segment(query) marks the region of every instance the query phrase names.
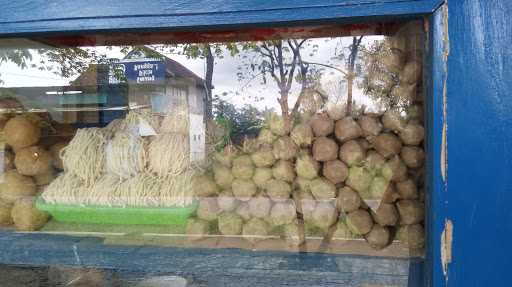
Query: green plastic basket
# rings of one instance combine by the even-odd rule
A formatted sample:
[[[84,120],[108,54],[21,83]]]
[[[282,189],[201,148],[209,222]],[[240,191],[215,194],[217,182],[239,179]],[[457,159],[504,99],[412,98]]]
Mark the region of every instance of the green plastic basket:
[[[46,203],[41,197],[36,200],[36,206],[39,210],[48,212],[52,216],[54,220],[62,222],[105,224],[145,225],[171,225],[182,226],[186,225],[187,221],[190,216],[197,208],[197,202],[187,207],[161,207],[157,208],[149,207],[115,207],[93,206],[53,204]]]

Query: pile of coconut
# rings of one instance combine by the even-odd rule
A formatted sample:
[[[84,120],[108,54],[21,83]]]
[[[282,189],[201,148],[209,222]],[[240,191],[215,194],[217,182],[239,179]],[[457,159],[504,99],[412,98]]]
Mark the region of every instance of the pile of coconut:
[[[36,195],[55,178],[56,173],[63,168],[59,155],[61,149],[67,144],[67,140],[73,132],[72,128],[64,125],[52,124],[47,114],[35,114],[27,113],[21,114],[14,112],[22,109],[21,105],[15,100],[9,98],[0,100],[0,135],[3,146],[0,152],[3,156],[3,167],[0,182],[0,225],[14,225],[16,229],[25,231],[36,230],[43,226],[48,221],[48,215],[36,209],[33,202]]]
[[[422,147],[424,132],[421,119],[416,115],[403,115],[397,111],[391,110],[381,114],[372,114],[334,119],[326,113],[317,114],[310,119],[287,130],[281,117],[273,116],[255,139],[247,140],[242,148],[227,147],[214,155],[211,170],[195,180],[194,190],[199,198],[199,206],[195,217],[189,220],[187,232],[197,239],[206,234],[238,235],[248,239],[252,243],[270,236],[280,236],[289,243],[300,245],[310,236],[330,236],[335,239],[364,238],[373,248],[380,249],[386,247],[397,237],[412,248],[422,248],[424,240],[424,230],[422,224],[424,217],[423,167],[425,155]]]

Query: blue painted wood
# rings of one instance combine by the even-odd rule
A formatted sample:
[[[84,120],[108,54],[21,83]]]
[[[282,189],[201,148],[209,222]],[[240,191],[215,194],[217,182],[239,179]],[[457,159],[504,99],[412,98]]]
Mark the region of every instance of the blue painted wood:
[[[19,233],[0,231],[0,263],[35,267],[48,265],[65,266],[82,266],[120,270],[129,273],[144,274],[149,272],[155,275],[170,274],[184,276],[198,282],[207,283],[207,286],[354,286],[372,285],[403,286],[419,286],[410,282],[420,282],[423,265],[423,260],[418,258],[405,259],[305,253],[269,252],[255,252],[233,249],[191,249],[150,246],[126,246],[104,245],[100,239],[92,238],[84,238],[36,233]]]
[[[431,13],[443,0],[358,0],[272,1],[256,1],[252,0],[224,1],[220,0],[178,1],[161,0],[157,1],[146,1],[143,5],[137,0],[118,1],[112,0],[71,1],[59,0],[48,1],[42,0],[28,0],[12,1],[2,0],[0,14],[0,36],[15,35],[26,33],[70,32],[117,31],[124,29],[133,30],[154,31],[155,29],[176,30],[234,26],[241,27],[248,25],[267,25],[281,23],[299,23],[333,20],[339,21],[348,17],[407,16]]]
[[[446,190],[436,190],[435,195],[441,195],[433,200],[439,208],[434,208],[434,240],[439,240],[439,226],[444,219],[453,221],[452,262],[448,264],[447,276],[442,276],[438,242],[433,245],[434,259],[433,280],[434,286],[511,286],[510,278],[512,246],[510,240],[512,233],[512,180],[510,175],[512,168],[512,67],[512,54],[510,48],[512,44],[512,0],[461,0],[448,2],[449,54],[447,64],[446,98],[447,102],[447,130],[448,166]],[[437,101],[443,96],[437,88],[434,95]],[[434,122],[439,122],[439,109],[436,118]],[[442,63],[438,63],[435,68],[441,68]]]

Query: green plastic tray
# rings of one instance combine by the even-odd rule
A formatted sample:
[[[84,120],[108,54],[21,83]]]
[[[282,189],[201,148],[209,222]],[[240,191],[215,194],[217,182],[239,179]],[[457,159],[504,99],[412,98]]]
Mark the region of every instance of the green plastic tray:
[[[53,219],[60,222],[88,223],[101,224],[115,224],[138,225],[186,225],[189,216],[194,213],[197,207],[197,202],[187,207],[166,208],[138,207],[113,207],[91,206],[53,204],[46,203],[40,197],[36,201],[36,206],[39,210],[47,212],[52,215]]]

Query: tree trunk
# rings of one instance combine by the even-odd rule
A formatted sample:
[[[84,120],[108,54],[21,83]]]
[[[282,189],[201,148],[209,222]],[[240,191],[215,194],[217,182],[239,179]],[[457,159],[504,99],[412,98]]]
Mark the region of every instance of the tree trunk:
[[[362,40],[363,36],[358,37],[353,37],[353,42],[351,46],[351,51],[349,57],[348,69],[347,78],[347,99],[346,112],[349,117],[352,113],[353,93],[353,85],[355,77],[355,64],[360,45]]]
[[[353,80],[354,82],[353,72],[349,71],[349,74],[347,78],[347,96],[346,113],[349,117],[352,113],[352,105],[353,99],[352,101],[353,93]]]
[[[205,47],[206,67],[205,83],[206,89],[205,101],[204,99],[205,105],[205,114],[206,120],[213,119],[213,110],[212,103],[213,99],[212,95],[213,85],[212,86],[214,67],[214,57],[212,53],[210,45],[206,43]]]

